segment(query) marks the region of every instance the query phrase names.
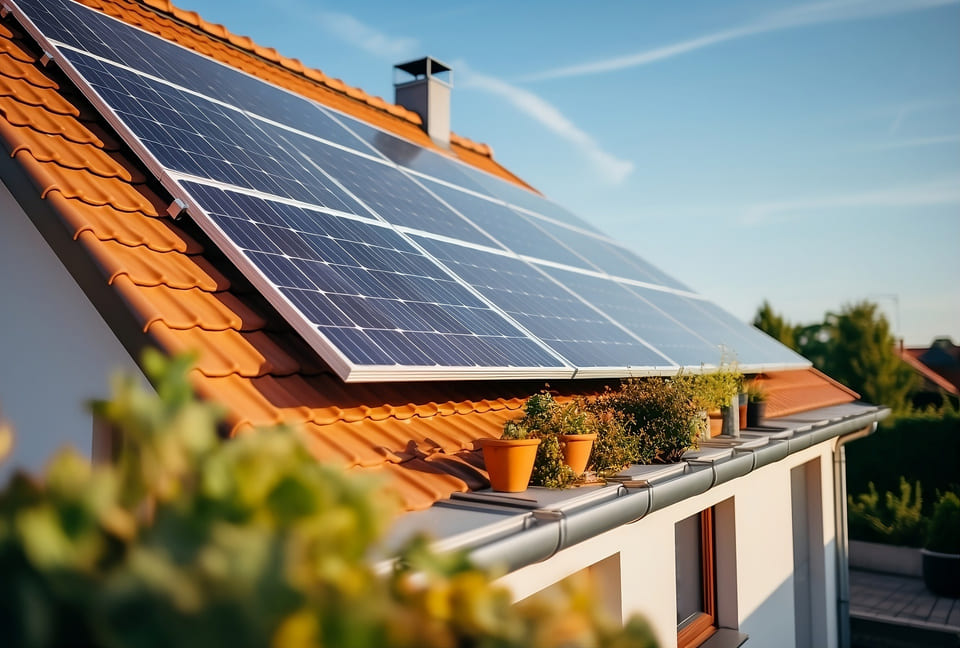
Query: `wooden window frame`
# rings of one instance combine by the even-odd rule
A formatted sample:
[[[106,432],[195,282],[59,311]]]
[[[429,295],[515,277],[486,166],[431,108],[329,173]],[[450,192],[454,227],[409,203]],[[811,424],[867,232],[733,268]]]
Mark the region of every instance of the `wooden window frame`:
[[[714,512],[712,507],[700,512],[700,524],[701,580],[703,588],[704,610],[678,630],[677,648],[692,648],[701,644],[717,631],[716,610],[716,578],[714,528]]]

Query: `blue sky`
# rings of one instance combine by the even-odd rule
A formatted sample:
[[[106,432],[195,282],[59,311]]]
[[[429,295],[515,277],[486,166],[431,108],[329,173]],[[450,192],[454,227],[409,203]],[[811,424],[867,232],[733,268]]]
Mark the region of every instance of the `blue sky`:
[[[179,6],[391,101],[393,97],[391,65],[428,54],[454,66],[453,131],[493,146],[496,159],[556,201],[594,223],[659,266],[746,321],[765,297],[792,321],[809,323],[851,301],[877,300],[907,344],[921,345],[942,334],[960,342],[960,0],[877,0],[674,2],[478,2],[349,2],[180,0]]]

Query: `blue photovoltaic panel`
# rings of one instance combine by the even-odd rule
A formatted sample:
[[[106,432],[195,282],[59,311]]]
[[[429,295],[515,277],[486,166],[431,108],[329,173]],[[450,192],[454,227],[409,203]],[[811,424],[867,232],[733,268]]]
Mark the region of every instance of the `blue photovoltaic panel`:
[[[258,122],[240,112],[116,66],[67,49],[65,56],[165,168],[175,171],[320,206],[352,213],[366,213],[359,205],[319,171],[311,166],[284,141],[278,138],[268,123]]]
[[[533,222],[535,219],[529,218],[502,204],[433,182],[425,181],[428,188],[448,204],[498,241],[501,246],[512,250],[518,254],[596,271],[598,269],[560,243]]]
[[[27,14],[70,68],[66,70],[115,126],[175,196],[197,208],[198,223],[344,378],[369,379],[493,376],[561,377],[573,374],[620,375],[681,365],[714,364],[718,348],[730,350],[744,366],[807,365],[802,358],[711,304],[679,293],[687,288],[596,231],[591,225],[536,193],[379,130],[67,0],[23,0],[14,8]],[[464,367],[476,371],[436,373],[438,367]],[[605,275],[661,288],[649,290]],[[411,370],[375,373],[375,367]],[[535,260],[537,268],[516,256]]]
[[[458,163],[446,156],[380,130],[352,118],[342,115],[336,115],[347,127],[389,159],[400,166],[475,192],[484,192],[483,187],[469,178],[462,163]]]
[[[450,210],[408,176],[404,174],[391,164],[342,150],[318,141],[287,132],[282,135],[292,148],[331,176],[383,219],[393,224],[485,245],[496,245],[493,241],[475,226]]]
[[[703,363],[719,364],[722,354],[721,348],[695,334],[639,296],[627,286],[608,278],[598,277],[543,266],[545,272],[617,321],[638,337],[652,344],[661,352],[681,366],[695,367]]]
[[[365,145],[336,122],[315,103],[143,31],[135,29],[93,10],[66,0],[19,0],[18,5],[23,8],[46,36],[76,48],[123,65],[288,126],[355,149],[368,151]]]
[[[466,247],[419,237],[417,242],[434,257],[466,281],[488,299],[574,365],[583,368],[626,366],[669,366],[669,362],[526,263],[516,259]]]
[[[558,240],[578,254],[591,261],[602,270],[610,275],[674,289],[689,291],[686,286],[662,272],[627,249],[601,238],[549,223],[538,224]]]
[[[252,265],[355,365],[383,365],[467,367],[558,367],[557,360],[462,286],[390,228],[192,182],[183,182],[184,187],[211,219],[244,254]]]
[[[629,288],[655,305],[690,330],[726,351],[726,359],[735,358],[742,365],[771,364],[779,365],[803,363],[802,357],[756,329],[740,322],[708,301],[635,286]]]

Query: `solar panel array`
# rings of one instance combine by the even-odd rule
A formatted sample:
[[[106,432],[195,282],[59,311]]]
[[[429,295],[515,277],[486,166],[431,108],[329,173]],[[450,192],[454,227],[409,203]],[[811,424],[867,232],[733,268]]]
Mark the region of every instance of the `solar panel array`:
[[[747,369],[808,365],[806,360],[707,301],[575,215],[535,193],[345,115],[69,0],[17,0],[14,13],[171,192],[186,205],[190,216],[344,380],[610,376],[626,376],[714,365],[726,354]]]

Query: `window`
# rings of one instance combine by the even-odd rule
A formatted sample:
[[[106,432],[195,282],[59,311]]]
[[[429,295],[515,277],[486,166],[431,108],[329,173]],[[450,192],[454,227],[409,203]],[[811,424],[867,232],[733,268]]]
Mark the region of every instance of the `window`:
[[[700,645],[717,630],[714,525],[714,512],[711,508],[680,521],[675,525],[678,648],[688,648]]]

